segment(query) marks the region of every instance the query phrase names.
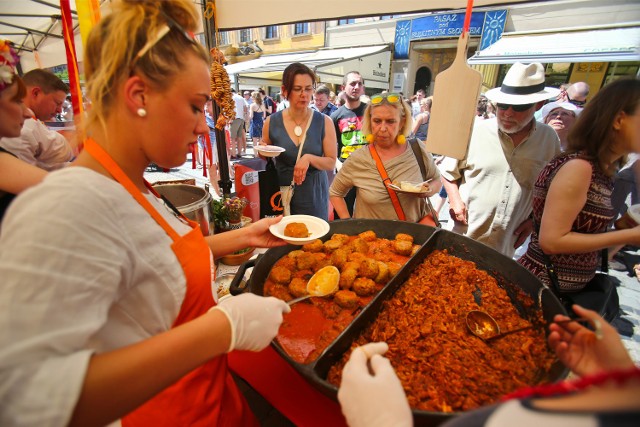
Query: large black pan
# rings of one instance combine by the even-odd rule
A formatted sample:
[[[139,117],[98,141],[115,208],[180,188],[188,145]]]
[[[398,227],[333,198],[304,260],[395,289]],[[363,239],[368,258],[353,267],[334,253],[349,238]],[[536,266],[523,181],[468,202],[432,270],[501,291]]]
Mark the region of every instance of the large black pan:
[[[551,292],[545,291],[540,281],[527,270],[511,259],[484,245],[460,235],[444,230],[437,230],[422,225],[380,220],[352,220],[332,223],[328,238],[334,233],[341,233],[353,235],[368,230],[374,230],[379,237],[392,238],[399,232],[413,234],[417,244],[424,242],[422,247],[390,282],[338,337],[315,361],[309,364],[301,364],[292,360],[274,340],[273,345],[281,355],[286,360],[316,388],[329,397],[337,400],[337,388],[326,381],[329,368],[338,361],[365,327],[376,318],[384,301],[392,296],[395,292],[407,279],[415,267],[423,261],[430,252],[440,249],[447,249],[451,255],[475,262],[479,268],[489,272],[508,293],[513,303],[523,318],[532,318],[535,307],[527,309],[518,299],[518,290],[523,291],[541,305],[545,320],[550,322],[555,314],[567,314],[562,305]],[[248,282],[247,289],[262,296],[264,283],[273,264],[284,255],[297,247],[286,246],[269,250],[257,263]],[[457,414],[413,410],[414,426],[436,426]],[[557,361],[545,379],[551,381],[564,377],[568,371]],[[233,281],[238,283],[244,273],[243,269]],[[240,292],[236,285],[232,293]]]

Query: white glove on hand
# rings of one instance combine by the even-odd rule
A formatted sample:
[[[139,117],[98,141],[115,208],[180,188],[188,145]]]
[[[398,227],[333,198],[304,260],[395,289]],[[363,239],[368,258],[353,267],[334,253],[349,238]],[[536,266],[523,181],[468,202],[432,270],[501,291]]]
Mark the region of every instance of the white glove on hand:
[[[284,301],[273,297],[263,297],[249,293],[239,295],[225,299],[212,309],[220,311],[226,315],[231,325],[231,340],[229,352],[235,349],[242,350],[259,351],[265,348],[275,337],[283,320],[283,313],[289,313],[291,309]]]
[[[365,427],[412,426],[413,422],[411,410],[399,379],[396,375],[388,359],[381,356],[388,350],[388,345],[383,342],[367,344],[354,350],[344,368],[338,396],[342,411],[350,427]],[[369,371],[368,362],[373,373]]]

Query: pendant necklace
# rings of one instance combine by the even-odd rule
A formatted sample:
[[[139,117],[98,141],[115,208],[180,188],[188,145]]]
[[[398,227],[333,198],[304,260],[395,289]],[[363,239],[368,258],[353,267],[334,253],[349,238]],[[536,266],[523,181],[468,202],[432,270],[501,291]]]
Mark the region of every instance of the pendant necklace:
[[[289,111],[289,115],[296,125],[294,128],[294,134],[298,137],[300,137],[301,136],[303,132],[301,127],[299,123],[296,122],[290,110]],[[305,119],[306,117],[306,110],[305,112]],[[304,119],[303,117],[303,121],[304,123]]]

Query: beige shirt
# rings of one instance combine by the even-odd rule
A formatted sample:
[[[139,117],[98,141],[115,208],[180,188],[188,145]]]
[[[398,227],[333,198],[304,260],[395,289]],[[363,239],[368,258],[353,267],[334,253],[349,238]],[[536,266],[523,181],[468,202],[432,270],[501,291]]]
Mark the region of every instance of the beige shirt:
[[[345,162],[335,178],[330,188],[330,196],[344,197],[353,186],[357,188],[353,218],[366,218],[398,220],[397,214],[367,146],[353,152]],[[418,163],[411,147],[407,143],[405,152],[394,158],[383,162],[386,171],[392,182],[409,181],[418,183],[423,181]],[[405,194],[397,194],[408,222],[417,222],[428,213],[425,199]],[[440,175],[431,155],[427,153],[424,144],[420,143],[425,165],[427,178],[439,179]]]
[[[528,137],[516,147],[508,135],[498,130],[497,119],[490,119],[475,122],[466,159],[460,160],[446,158],[440,166],[442,176],[452,182],[460,179],[459,188],[462,201],[466,204],[468,215],[468,227],[456,222],[452,230],[481,242],[512,258],[515,251],[514,245],[516,241],[515,229],[531,215],[534,183],[543,167],[560,152],[559,140],[554,130],[549,126],[534,121],[534,126]]]

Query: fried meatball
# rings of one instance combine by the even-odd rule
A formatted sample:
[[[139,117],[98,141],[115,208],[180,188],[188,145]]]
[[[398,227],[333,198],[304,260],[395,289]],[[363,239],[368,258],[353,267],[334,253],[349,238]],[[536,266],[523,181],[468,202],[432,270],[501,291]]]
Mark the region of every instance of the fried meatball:
[[[414,241],[413,236],[404,233],[400,233],[395,236],[395,240],[409,241],[411,244]]]
[[[339,240],[331,239],[323,243],[324,249],[324,250],[328,252],[332,252],[339,248],[343,246],[343,242]]]
[[[394,242],[394,252],[399,255],[406,256],[407,256],[411,255],[413,247],[413,245],[411,242],[402,240],[397,240],[395,241]]]
[[[312,270],[308,269],[307,270],[303,270],[297,271],[292,274],[292,278],[301,278],[307,281],[311,278],[314,272]]]
[[[332,265],[332,263],[330,259],[328,258],[324,258],[318,260],[314,268],[313,269],[314,272],[326,266]]]
[[[280,299],[286,302],[291,300],[293,298],[289,292],[287,287],[280,285],[276,285],[272,287],[271,288],[268,296],[272,296],[276,298]]]
[[[381,261],[377,261],[378,267],[378,273],[374,280],[377,283],[386,283],[389,277],[389,268],[386,263]]]
[[[358,273],[357,269],[348,269],[341,272],[339,281],[339,285],[340,289],[349,289],[352,287],[353,283],[357,277]]]
[[[280,266],[276,266],[272,268],[269,276],[275,283],[287,285],[291,280],[291,271],[288,269]]]
[[[371,230],[369,230],[364,232],[363,232],[358,235],[361,239],[367,242],[371,242],[376,240],[377,238],[377,236],[375,232]]]
[[[387,262],[387,266],[389,270],[389,274],[391,278],[392,277],[394,276],[401,270],[402,266],[401,264],[394,262]]]
[[[342,265],[341,270],[342,271],[344,271],[348,269],[358,270],[360,266],[360,260],[357,261],[348,261]]]
[[[415,255],[421,247],[422,246],[415,244],[417,245],[413,245],[411,253],[411,256]]]
[[[307,281],[301,278],[293,278],[288,286],[288,290],[291,295],[295,297],[301,297],[307,295]]]
[[[357,277],[353,283],[352,288],[355,293],[360,296],[366,296],[374,294],[377,291],[375,282],[371,279],[362,277]]]
[[[294,250],[288,253],[288,257],[295,258],[296,258],[301,254],[306,253],[302,250]]]
[[[364,254],[368,253],[369,246],[367,242],[361,238],[357,238],[350,242],[349,245],[353,250],[354,252],[358,252]]]
[[[304,238],[309,237],[310,233],[307,227],[304,223],[293,222],[286,224],[284,231],[284,235],[288,237],[299,238]]]
[[[345,234],[338,234],[340,233],[332,235],[331,240],[336,240],[341,242],[344,244],[348,243],[351,237]]]
[[[374,259],[369,258],[365,258],[361,263],[358,271],[360,276],[372,279],[376,278],[379,272],[378,262]]]
[[[340,248],[336,250],[331,254],[331,261],[332,265],[337,266],[335,267],[341,268],[343,264],[347,262],[348,255],[347,251],[341,248]]]
[[[356,308],[359,304],[359,299],[355,292],[347,290],[339,290],[334,296],[334,300],[338,306],[343,308],[350,309]]]
[[[312,242],[304,245],[302,246],[302,250],[308,252],[316,253],[322,251],[323,247],[323,243],[321,240],[317,239]]]
[[[357,262],[359,267],[359,263],[366,258],[366,255],[362,253],[358,252],[353,252],[349,254],[348,259],[349,262]]]
[[[317,260],[313,253],[304,252],[296,257],[296,265],[299,270],[313,269],[317,262]]]
[[[278,266],[286,268],[292,271],[296,270],[296,263],[295,258],[287,256],[285,256],[276,262],[275,266]]]

